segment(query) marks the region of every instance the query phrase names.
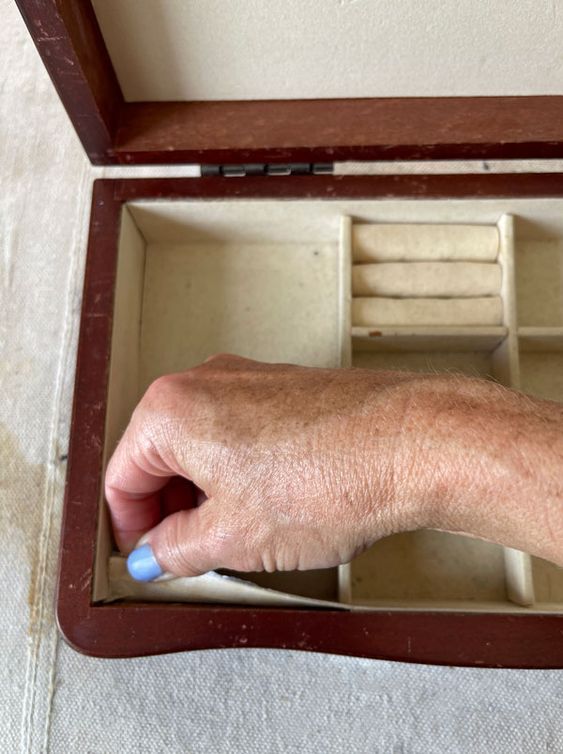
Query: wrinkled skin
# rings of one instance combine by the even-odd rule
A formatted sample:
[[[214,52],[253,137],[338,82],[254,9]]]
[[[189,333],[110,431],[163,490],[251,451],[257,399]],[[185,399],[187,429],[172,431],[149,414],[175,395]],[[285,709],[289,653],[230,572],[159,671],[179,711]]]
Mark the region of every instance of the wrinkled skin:
[[[122,552],[129,552],[145,533],[162,568],[177,575],[195,575],[221,566],[241,571],[311,569],[343,564],[384,535],[424,527],[467,533],[522,549],[563,564],[563,405],[536,400],[486,381],[471,378],[353,369],[320,369],[264,364],[232,356],[218,356],[195,368],[156,380],[142,399],[106,471],[106,494],[116,540]]]

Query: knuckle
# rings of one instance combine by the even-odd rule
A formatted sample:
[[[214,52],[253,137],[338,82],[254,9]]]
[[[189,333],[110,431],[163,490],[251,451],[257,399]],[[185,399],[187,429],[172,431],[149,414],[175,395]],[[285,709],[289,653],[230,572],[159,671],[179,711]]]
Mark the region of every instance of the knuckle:
[[[212,367],[220,369],[238,368],[242,366],[246,366],[254,363],[253,361],[244,357],[234,354],[226,352],[219,352],[208,357],[201,366],[208,367]]]
[[[213,363],[223,359],[229,358],[229,354],[225,352],[220,352],[211,355],[207,358],[205,359],[203,363]]]
[[[166,401],[171,394],[177,390],[178,384],[178,374],[167,374],[160,376],[151,383],[146,391],[142,402],[151,406],[158,405]]]
[[[132,425],[134,425],[137,444],[142,445],[145,450],[150,450],[156,447],[165,447],[172,444],[178,426],[189,405],[189,393],[183,374],[169,374],[157,378],[149,387],[133,414]]]
[[[225,352],[219,352],[208,357],[202,364],[206,365],[219,367],[224,365],[227,366],[232,363],[237,361],[238,357],[232,354]]]

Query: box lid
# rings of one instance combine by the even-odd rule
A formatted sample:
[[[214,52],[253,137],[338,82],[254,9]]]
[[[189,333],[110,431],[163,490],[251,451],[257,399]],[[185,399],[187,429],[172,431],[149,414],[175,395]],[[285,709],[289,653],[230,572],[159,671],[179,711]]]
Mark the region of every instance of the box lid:
[[[517,4],[481,4],[468,0],[442,0],[430,3],[378,0],[286,0],[280,3],[247,0],[82,0],[16,0],[45,65],[91,161],[96,164],[189,163],[226,164],[298,162],[307,165],[343,160],[540,158],[563,157],[563,70],[560,53],[563,17],[548,0],[522,0]]]

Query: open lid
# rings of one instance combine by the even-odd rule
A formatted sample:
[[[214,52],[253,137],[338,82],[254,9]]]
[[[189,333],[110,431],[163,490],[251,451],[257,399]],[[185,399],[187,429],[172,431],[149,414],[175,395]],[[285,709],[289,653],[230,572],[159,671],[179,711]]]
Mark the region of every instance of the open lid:
[[[563,156],[563,64],[561,56],[563,16],[549,0],[521,0],[517,3],[477,3],[472,0],[433,0],[421,4],[405,0],[280,0],[16,0],[45,65],[91,161],[96,164],[185,163],[231,164],[393,159],[545,158]]]

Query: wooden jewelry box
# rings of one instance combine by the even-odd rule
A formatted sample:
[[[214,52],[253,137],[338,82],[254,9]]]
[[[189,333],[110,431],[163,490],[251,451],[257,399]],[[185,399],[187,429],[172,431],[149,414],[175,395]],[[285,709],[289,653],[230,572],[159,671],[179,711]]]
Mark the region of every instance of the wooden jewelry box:
[[[329,42],[339,23],[367,44],[382,34],[368,5],[336,3],[326,29],[311,40],[305,23],[322,16],[321,3],[286,2],[293,15],[292,33],[270,38],[268,70],[262,71],[264,26],[282,11],[254,3],[208,4],[128,0],[84,2],[19,0],[20,9],[88,155],[97,164],[202,162],[202,178],[101,180],[94,184],[61,549],[57,611],[60,628],[70,645],[98,657],[130,656],[215,647],[267,647],[292,648],[417,662],[520,667],[563,667],[563,570],[527,555],[483,542],[436,532],[418,532],[387,538],[349,565],[322,572],[240,576],[237,582],[220,575],[141,586],[123,576],[123,561],[115,556],[103,501],[104,466],[144,389],[158,375],[190,367],[217,351],[229,351],[260,359],[326,366],[453,370],[482,375],[550,399],[563,400],[563,174],[331,175],[335,160],[430,159],[563,157],[563,97],[521,90],[509,74],[495,84],[504,96],[452,97],[447,70],[436,76],[425,98],[409,98],[408,86],[425,86],[414,59],[393,83],[400,96],[389,99],[385,74],[367,73],[364,47],[358,58],[339,43],[334,77],[322,77],[333,56]],[[293,50],[309,39],[307,60],[288,75]],[[185,50],[180,40],[194,27],[193,49]],[[404,20],[395,10],[388,21],[397,31]],[[245,59],[249,35],[261,44]],[[215,56],[209,54],[214,34],[221,43]],[[460,71],[459,82],[471,81],[471,70]]]

